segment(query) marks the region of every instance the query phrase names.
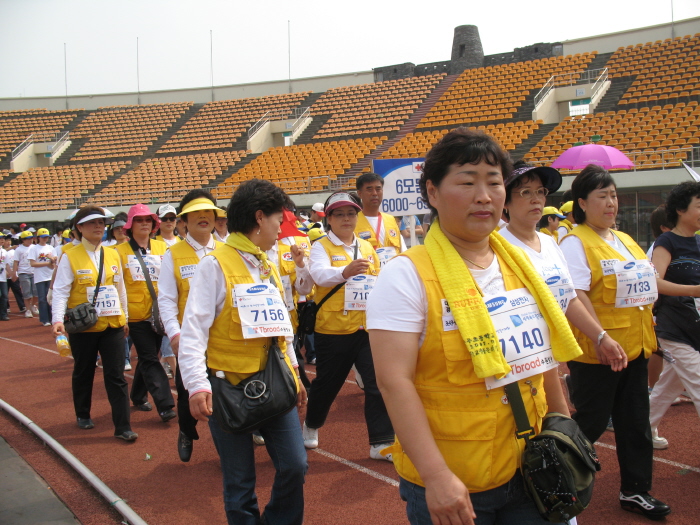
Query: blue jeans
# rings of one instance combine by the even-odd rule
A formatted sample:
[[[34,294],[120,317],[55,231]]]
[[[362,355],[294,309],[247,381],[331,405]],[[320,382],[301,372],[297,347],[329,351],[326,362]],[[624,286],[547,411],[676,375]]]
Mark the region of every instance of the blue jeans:
[[[160,350],[161,356],[163,358],[170,357],[174,357],[174,353],[171,346],[169,338],[165,335],[162,339]]]
[[[469,494],[476,516],[475,525],[538,525],[549,523],[540,516],[533,501],[525,491],[523,479],[519,469],[511,480],[505,484],[496,488],[482,492]],[[426,501],[425,488],[400,478],[400,497],[407,502],[407,515],[411,525],[428,525],[432,524]]]
[[[52,318],[51,307],[48,303],[47,298],[50,282],[49,280],[35,283],[37,291],[39,315],[39,319],[42,324],[50,323]]]
[[[270,501],[266,505],[263,516],[265,525],[301,525],[303,521],[304,502],[303,487],[306,472],[308,467],[306,453],[303,443],[297,408],[261,427],[259,431],[265,440],[265,446],[276,470]],[[233,434],[224,432],[212,415],[208,421],[213,440],[219,455],[223,477],[225,509],[229,525],[258,525],[262,523],[255,490],[256,481],[254,447],[251,434]]]

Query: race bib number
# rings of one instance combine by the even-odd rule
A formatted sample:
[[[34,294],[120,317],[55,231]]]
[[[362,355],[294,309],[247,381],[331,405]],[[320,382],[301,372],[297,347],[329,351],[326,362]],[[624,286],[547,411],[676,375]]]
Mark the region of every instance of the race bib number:
[[[652,304],[657,300],[658,296],[656,277],[656,272],[647,259],[631,261],[617,261],[614,266],[614,270],[617,278],[617,287],[615,308],[627,308],[647,305]]]
[[[182,279],[190,279],[194,276],[197,265],[196,264],[192,264],[190,265],[183,265],[179,267],[180,273]]]
[[[534,298],[527,289],[519,289],[506,292],[502,295],[485,297],[484,301],[490,314],[503,354],[513,371],[500,380],[493,377],[486,378],[486,388],[491,389],[503,386],[544,372],[558,366],[558,362],[553,357],[550,341],[549,329],[540,311]]]
[[[382,267],[392,258],[397,255],[397,250],[393,247],[380,247],[375,250],[379,258],[380,266]]]
[[[281,280],[284,290],[284,300],[288,311],[294,310],[294,304],[293,293],[292,289],[291,276],[287,275],[281,276]]]
[[[563,312],[566,313],[569,304],[572,299],[576,297],[576,293],[571,279],[566,272],[556,264],[547,264],[542,267],[542,275],[546,283]]]
[[[250,339],[264,337],[293,336],[293,330],[285,303],[282,299],[278,290],[274,285],[267,283],[261,284],[238,284],[233,287],[233,303],[238,309],[244,339]]]
[[[344,310],[366,310],[366,301],[376,281],[376,277],[367,275],[358,275],[349,279],[346,283],[345,287]]]
[[[162,256],[158,255],[146,255],[142,257],[145,267],[149,274],[151,281],[158,281],[161,266]],[[130,255],[128,258],[128,265],[130,272],[133,281],[146,281],[140,264],[135,255]]]
[[[121,315],[121,307],[118,293],[116,287],[112,285],[100,287],[95,307],[98,315],[98,317],[117,316]],[[87,301],[92,303],[94,297],[95,287],[87,287]]]

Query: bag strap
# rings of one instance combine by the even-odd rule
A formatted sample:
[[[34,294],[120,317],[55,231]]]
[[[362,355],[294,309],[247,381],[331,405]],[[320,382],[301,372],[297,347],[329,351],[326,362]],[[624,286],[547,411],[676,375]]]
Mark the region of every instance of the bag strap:
[[[133,238],[129,240],[130,244],[140,265],[150,294],[152,299],[152,308],[154,311],[154,316],[159,316],[159,311],[157,297],[154,287],[150,278],[150,275],[141,256],[140,251],[140,247]]]
[[[102,246],[100,249],[100,260],[95,290],[93,297],[92,306],[94,307],[96,303],[100,288],[102,279],[104,264],[104,250]]]
[[[516,424],[516,437],[520,439],[525,439],[527,444],[528,438],[534,435],[534,429],[530,424],[518,383],[514,382],[505,386],[505,392],[512,410]]]

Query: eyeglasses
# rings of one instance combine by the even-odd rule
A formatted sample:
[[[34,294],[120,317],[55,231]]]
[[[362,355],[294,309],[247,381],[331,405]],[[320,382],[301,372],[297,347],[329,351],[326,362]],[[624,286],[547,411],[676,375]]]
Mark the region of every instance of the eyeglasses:
[[[335,212],[331,213],[332,216],[342,220],[347,218],[350,219],[357,217],[357,213],[356,212],[342,213]]]
[[[166,217],[168,216],[161,218],[161,222],[170,222],[178,220],[176,219],[178,218],[174,216],[170,217]]]
[[[535,196],[538,198],[542,198],[547,196],[549,193],[549,189],[542,187],[535,190],[527,189],[523,189],[519,191],[513,192],[515,194],[519,194],[522,198],[529,199]]]

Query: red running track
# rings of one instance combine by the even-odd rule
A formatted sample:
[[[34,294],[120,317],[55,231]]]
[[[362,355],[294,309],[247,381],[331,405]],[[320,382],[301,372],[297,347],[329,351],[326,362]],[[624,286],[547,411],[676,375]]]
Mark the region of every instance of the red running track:
[[[49,329],[39,326],[37,320],[13,315],[11,322],[0,324],[0,397],[33,420],[85,464],[150,524],[187,525],[225,523],[219,462],[207,429],[200,423],[200,440],[196,442],[191,461],[186,464],[179,461],[176,448],[177,426],[176,422],[162,423],[155,412],[132,411],[132,427],[141,436],[134,444],[114,440],[109,408],[99,368],[95,380],[92,415],[96,428],[83,432],[76,428],[70,389],[72,360],[58,356]],[[309,468],[305,489],[305,523],[313,525],[340,524],[368,524],[385,525],[406,523],[404,504],[398,496],[397,476],[391,464],[370,459],[362,407],[363,395],[354,383],[348,382],[343,388],[320,435],[320,448],[308,453]],[[655,452],[654,495],[672,506],[673,511],[666,521],[670,524],[687,525],[700,523],[700,447],[696,444],[700,429],[700,421],[691,402],[670,409],[660,428],[660,434],[670,441],[670,450]],[[44,478],[84,524],[122,523],[120,516],[26,430],[2,412],[0,433]],[[606,433],[598,450],[603,467],[597,478],[594,498],[589,508],[579,519],[580,524],[625,524],[650,523],[645,518],[621,510],[617,502],[619,478],[612,433]],[[268,501],[274,470],[263,446],[256,450],[257,491],[261,507]]]

